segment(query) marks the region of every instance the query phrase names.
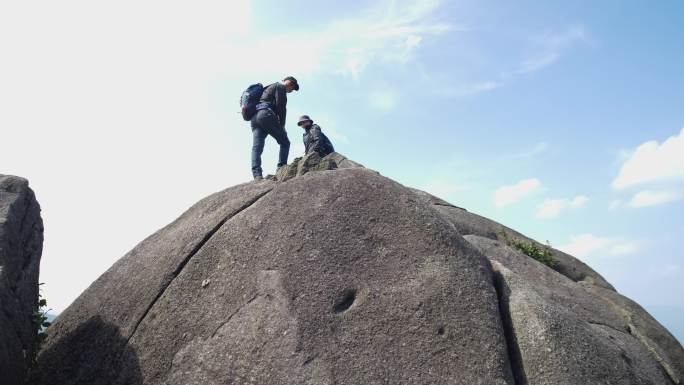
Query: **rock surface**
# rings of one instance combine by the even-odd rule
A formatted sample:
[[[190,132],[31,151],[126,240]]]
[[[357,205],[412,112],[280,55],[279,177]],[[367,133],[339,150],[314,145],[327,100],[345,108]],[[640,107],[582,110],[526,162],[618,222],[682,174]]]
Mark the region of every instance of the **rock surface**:
[[[420,191],[406,188],[339,155],[334,153],[324,159],[308,157],[280,170],[276,179],[239,185],[205,198],[168,226],[142,242],[91,285],[54,323],[31,379],[32,384],[504,384],[680,384],[683,348],[641,308],[616,293],[610,284],[581,261],[554,250],[555,265],[553,269],[501,243],[501,232],[527,241],[527,237]]]
[[[359,164],[350,160],[338,153],[331,153],[323,158],[317,153],[313,153],[303,157],[295,158],[291,164],[279,168],[274,178],[276,181],[283,182],[296,177],[302,176],[309,172],[333,170],[339,168],[359,168],[364,167]]]
[[[578,283],[498,241],[470,234],[465,238],[490,259],[495,273],[495,282],[497,286],[510,348],[519,363],[515,366],[517,383],[544,384],[668,384],[673,379],[681,379],[678,372],[670,379],[666,369],[642,342],[622,313],[623,306],[612,306],[605,296],[586,289],[583,283]],[[673,356],[667,357],[682,360],[681,349],[672,349]],[[597,286],[601,290],[617,295],[617,293]]]
[[[23,385],[25,374],[33,354],[36,332],[33,322],[33,313],[38,303],[38,281],[40,257],[42,252],[43,229],[39,205],[26,179],[13,176],[0,175],[0,385]]]

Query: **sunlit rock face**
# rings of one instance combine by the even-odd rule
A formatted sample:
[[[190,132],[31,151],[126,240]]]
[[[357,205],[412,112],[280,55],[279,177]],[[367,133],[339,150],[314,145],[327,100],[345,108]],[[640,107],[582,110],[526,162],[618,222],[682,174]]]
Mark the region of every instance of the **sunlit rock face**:
[[[672,336],[636,304],[619,295],[608,282],[582,262],[556,250],[549,250],[554,263],[544,264],[509,245],[519,242],[536,243],[519,233],[427,194],[401,185],[336,153],[323,158],[307,157],[282,169],[271,179],[234,186],[203,199],[173,222],[137,245],[89,287],[55,322],[31,378],[33,384],[398,384],[669,384],[682,382],[684,351]]]

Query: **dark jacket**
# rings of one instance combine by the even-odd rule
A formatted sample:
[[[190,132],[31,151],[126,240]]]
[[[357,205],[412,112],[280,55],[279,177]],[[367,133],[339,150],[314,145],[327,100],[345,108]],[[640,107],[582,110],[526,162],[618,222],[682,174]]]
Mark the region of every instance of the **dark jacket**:
[[[257,105],[257,109],[263,109],[263,103],[268,103],[271,110],[275,113],[279,120],[280,126],[285,126],[286,120],[286,116],[287,94],[285,85],[279,82],[278,82],[265,87],[260,100],[260,104]]]
[[[303,136],[303,140],[305,148],[305,153],[306,155],[310,154],[314,152],[318,152],[321,157],[323,157],[335,151],[332,144],[325,134],[323,134],[320,127],[316,124],[312,124],[312,125],[308,130],[307,128]]]

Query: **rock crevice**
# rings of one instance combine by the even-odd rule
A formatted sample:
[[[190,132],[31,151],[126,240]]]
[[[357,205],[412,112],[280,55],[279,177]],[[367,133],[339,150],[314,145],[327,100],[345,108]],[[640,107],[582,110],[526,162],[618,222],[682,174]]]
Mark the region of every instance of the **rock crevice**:
[[[135,334],[140,324],[147,316],[149,312],[154,306],[159,299],[182,271],[187,264],[223,225],[232,218],[250,207],[270,192],[271,190],[259,194],[232,213],[221,220],[211,229],[202,238],[179,264],[168,281],[159,291],[155,298],[151,301],[134,327],[127,341],[129,341]]]
[[[602,298],[586,288],[598,288],[609,293],[616,292],[584,282],[578,283],[500,242],[477,236],[466,236],[467,240],[489,258],[494,269],[502,310],[502,317],[509,342],[514,336],[521,360],[517,360],[516,353],[512,354],[511,361],[515,373],[525,372],[526,383],[535,384],[608,383],[651,384],[670,384],[671,380],[662,368],[662,364],[633,332],[633,328],[625,318],[621,311],[616,311]],[[679,354],[676,348],[670,354]]]
[[[493,283],[497,294],[500,316],[507,347],[508,357],[515,385],[527,385],[528,383],[517,338],[509,309],[510,305],[508,301],[510,292],[503,277],[499,271],[493,271]]]

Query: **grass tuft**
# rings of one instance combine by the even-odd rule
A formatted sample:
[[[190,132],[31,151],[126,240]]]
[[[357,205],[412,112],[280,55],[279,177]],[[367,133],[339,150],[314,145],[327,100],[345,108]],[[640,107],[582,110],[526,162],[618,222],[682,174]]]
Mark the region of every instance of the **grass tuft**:
[[[501,237],[507,245],[516,249],[536,260],[550,267],[554,267],[556,263],[551,247],[547,240],[547,245],[541,245],[532,241],[522,241],[511,237],[505,232],[501,232]]]

